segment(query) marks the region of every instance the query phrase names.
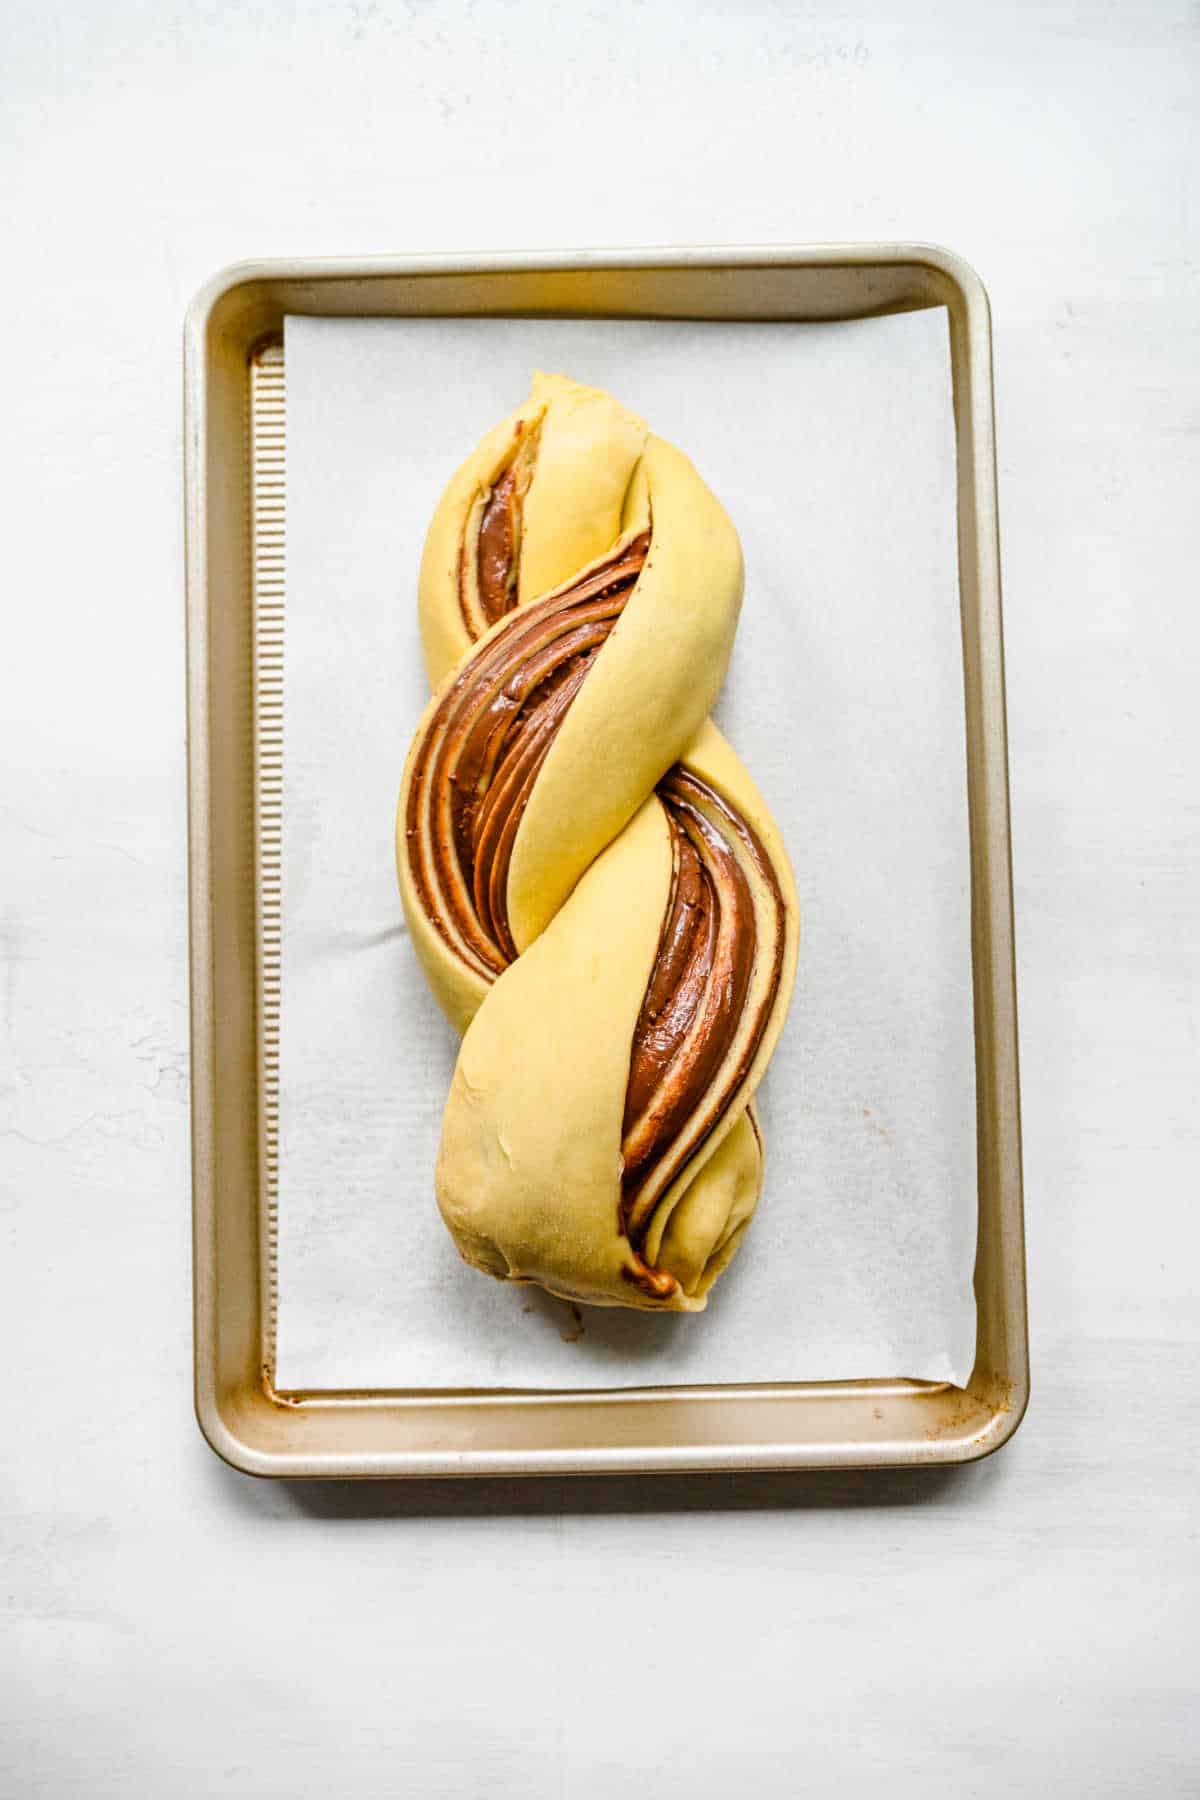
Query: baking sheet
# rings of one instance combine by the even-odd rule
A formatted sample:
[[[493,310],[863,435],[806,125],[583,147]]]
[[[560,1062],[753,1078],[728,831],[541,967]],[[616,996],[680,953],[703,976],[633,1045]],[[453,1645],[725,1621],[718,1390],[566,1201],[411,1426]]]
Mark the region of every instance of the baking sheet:
[[[955,554],[953,441],[946,315],[937,309],[850,324],[797,326],[573,321],[287,320],[287,556],[276,1384],[280,1387],[586,1387],[903,1375],[965,1383],[974,1350],[975,1144],[964,728]],[[461,1265],[435,1211],[430,1177],[456,1041],[428,996],[404,936],[392,862],[392,810],[406,746],[426,697],[416,629],[414,581],[424,528],[448,473],[485,428],[524,396],[532,366],[555,367],[610,389],[688,451],[734,515],[747,553],[747,602],[718,719],[755,772],[791,849],[803,908],[800,973],[791,1018],[760,1097],[769,1160],[759,1218],[703,1315],[680,1319],[573,1309],[532,1289],[499,1286]]]

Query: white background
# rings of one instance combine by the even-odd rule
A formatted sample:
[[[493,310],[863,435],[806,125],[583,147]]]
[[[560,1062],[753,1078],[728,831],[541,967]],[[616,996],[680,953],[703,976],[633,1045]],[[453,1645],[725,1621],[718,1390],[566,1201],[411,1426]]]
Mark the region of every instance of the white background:
[[[0,1792],[21,1796],[608,1795],[632,1780],[653,1793],[1181,1795],[1194,1790],[1200,1732],[1194,1691],[1200,1594],[1196,1538],[1200,821],[1197,795],[1200,523],[1200,16],[1187,4],[896,4],[310,5],[14,0],[0,18],[0,132],[3,138],[3,655],[0,659],[0,1129],[4,1233]],[[1029,1419],[998,1459],[956,1475],[350,1490],[260,1486],[219,1466],[190,1420],[180,326],[188,297],[215,267],[243,255],[889,236],[942,240],[977,264],[994,300],[1014,809],[1034,1383]]]

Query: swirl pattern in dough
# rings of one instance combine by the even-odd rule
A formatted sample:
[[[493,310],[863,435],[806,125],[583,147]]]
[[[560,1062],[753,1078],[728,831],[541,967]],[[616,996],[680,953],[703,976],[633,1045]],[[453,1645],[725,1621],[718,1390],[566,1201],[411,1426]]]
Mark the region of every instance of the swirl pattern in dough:
[[[762,1187],[762,1142],[751,1101],[782,1026],[795,973],[798,905],[786,852],[751,778],[707,717],[726,670],[742,595],[741,549],[729,518],[687,460],[608,396],[557,376],[537,376],[528,403],[489,434],[450,482],[429,530],[419,583],[422,638],[433,695],[406,762],[397,821],[399,883],[414,943],[438,1000],[464,1037],[444,1119],[435,1183],[441,1212],[465,1259],[504,1279],[532,1280],[572,1300],[664,1310],[697,1310],[741,1241]]]

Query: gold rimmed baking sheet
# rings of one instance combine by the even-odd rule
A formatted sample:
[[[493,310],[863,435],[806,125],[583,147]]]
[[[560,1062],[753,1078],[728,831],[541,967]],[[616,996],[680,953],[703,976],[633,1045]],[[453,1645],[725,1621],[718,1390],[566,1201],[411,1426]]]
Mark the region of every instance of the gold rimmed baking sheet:
[[[997,1447],[1018,1422],[1027,1390],[1011,907],[987,301],[975,276],[952,257],[916,246],[857,246],[848,248],[611,254],[576,260],[533,256],[490,266],[474,260],[254,266],[218,279],[194,303],[187,329],[187,458],[193,993],[193,1074],[197,1409],[207,1437],[231,1462],[263,1474],[363,1475],[879,1465],[967,1459]],[[277,1076],[279,758],[281,741],[283,383],[278,341],[284,313],[379,316],[554,314],[672,318],[842,318],[941,304],[950,312],[958,474],[959,560],[967,715],[979,1161],[978,1360],[966,1390],[890,1381],[561,1394],[405,1392],[277,1394],[273,1380],[273,1237]]]

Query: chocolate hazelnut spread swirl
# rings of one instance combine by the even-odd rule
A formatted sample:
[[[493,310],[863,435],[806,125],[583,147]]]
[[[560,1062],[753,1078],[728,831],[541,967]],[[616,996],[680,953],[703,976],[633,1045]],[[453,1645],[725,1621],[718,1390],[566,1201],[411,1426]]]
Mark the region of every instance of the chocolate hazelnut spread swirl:
[[[617,621],[647,556],[650,534],[643,533],[618,546],[611,558],[571,587],[514,613],[508,626],[468,660],[428,722],[417,750],[407,806],[406,828],[413,877],[430,919],[449,946],[483,975],[496,977],[517,954],[507,919],[506,880],[517,827],[541,765],[597,654]]]
[[[462,1044],[445,1109],[433,1182],[440,1213],[466,1262],[504,1280],[534,1281],[571,1301],[698,1312],[748,1227],[762,1186],[763,1154],[753,1100],[783,1023],[796,965],[797,903],[786,851],[751,777],[709,718],[730,658],[743,591],[743,559],[734,524],[687,457],[611,396],[559,375],[535,374],[527,401],[487,433],[450,478],[428,528],[417,589],[423,654],[434,696],[408,753],[397,816],[397,871],[413,949]]]
[[[458,563],[458,595],[463,620],[470,635],[475,639],[516,606],[523,506],[536,462],[538,431],[518,422],[513,457],[498,475],[489,492],[480,492],[469,514]]]
[[[676,764],[656,790],[671,823],[674,863],[673,882],[656,958],[634,1034],[623,1126],[622,1212],[625,1231],[635,1245],[656,1201],[719,1122],[738,1093],[757,1050],[779,988],[785,940],[784,902],[772,864],[748,821],[683,764]]]

